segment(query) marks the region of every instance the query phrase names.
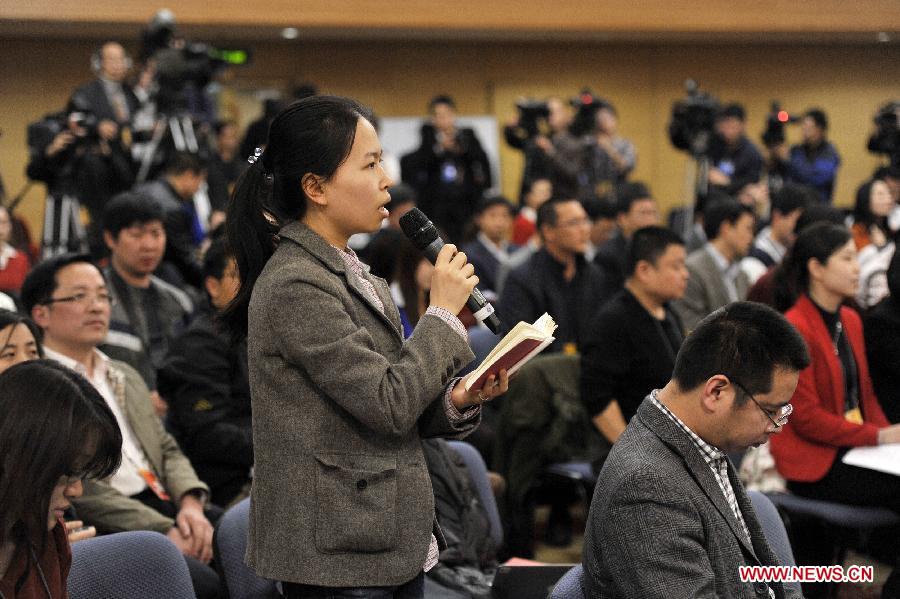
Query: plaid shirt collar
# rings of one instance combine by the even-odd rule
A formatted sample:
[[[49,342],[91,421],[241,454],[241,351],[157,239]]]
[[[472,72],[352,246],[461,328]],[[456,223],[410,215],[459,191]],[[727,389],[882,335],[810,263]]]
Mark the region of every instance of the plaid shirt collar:
[[[650,395],[651,403],[655,406],[683,431],[687,434],[699,451],[708,465],[714,464],[725,457],[724,452],[706,442],[695,433],[686,425],[670,410],[658,400],[658,396],[659,390],[653,390]]]

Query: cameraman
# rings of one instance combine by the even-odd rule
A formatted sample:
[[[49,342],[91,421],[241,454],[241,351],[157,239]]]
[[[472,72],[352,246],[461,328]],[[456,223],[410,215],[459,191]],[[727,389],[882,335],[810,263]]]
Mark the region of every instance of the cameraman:
[[[771,149],[777,170],[783,173],[785,182],[793,182],[813,187],[818,193],[822,202],[831,203],[836,174],[840,164],[840,157],[836,149],[827,139],[828,120],[825,112],[817,108],[806,110],[801,120],[802,143],[791,147],[789,152],[783,143]]]
[[[734,197],[747,185],[759,182],[763,164],[762,154],[745,135],[745,109],[741,104],[733,103],[723,107],[717,116],[716,123],[716,133],[710,151],[710,166],[708,181],[710,186],[717,188]]]
[[[618,135],[618,118],[615,106],[605,101],[601,101],[594,117],[594,131],[584,138],[584,149],[585,169],[581,176],[581,199],[601,198],[614,192],[616,186],[624,181],[636,165],[636,151],[633,142]]]
[[[488,158],[473,130],[469,128],[458,128],[456,121],[456,104],[450,96],[442,95],[433,98],[429,104],[430,119],[421,128],[421,147],[401,160],[402,179],[414,187],[420,199],[420,206],[448,236],[453,243],[461,242],[462,231],[475,212],[475,208],[485,190],[491,187],[491,173]]]
[[[546,102],[548,115],[546,121],[550,136],[540,134],[533,136],[522,126],[521,117],[516,118],[504,128],[504,136],[509,146],[523,151],[525,160],[520,197],[523,197],[533,182],[542,179],[549,179],[556,192],[565,197],[575,197],[577,188],[577,178],[581,165],[581,145],[578,139],[570,133],[569,128],[572,123],[572,114],[569,106],[559,97],[549,97]]]

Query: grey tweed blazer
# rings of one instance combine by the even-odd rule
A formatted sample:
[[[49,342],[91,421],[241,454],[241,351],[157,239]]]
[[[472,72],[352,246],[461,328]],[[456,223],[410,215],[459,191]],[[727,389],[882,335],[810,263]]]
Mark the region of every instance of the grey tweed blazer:
[[[681,319],[686,332],[693,330],[704,317],[721,307],[732,303],[717,263],[706,247],[693,251],[685,261],[689,272],[689,278],[685,294],[681,299],[672,302],[672,306]],[[749,278],[741,268],[735,280],[735,286],[739,300],[746,299],[749,286]]]
[[[777,559],[767,543],[751,503],[730,462],[729,477],[752,540],[748,543],[712,472],[689,437],[646,399],[609,455],[600,474],[591,505],[584,541],[585,593],[592,599],[651,599],[716,598],[766,599],[769,595],[766,583],[741,583],[738,568],[743,565],[778,565]],[[770,583],[777,599],[800,596],[787,593],[780,583]]]
[[[360,277],[346,270],[344,262],[331,246],[299,221],[281,229],[279,246],[254,286],[249,313],[248,357],[252,403],[255,477],[253,482],[247,562],[262,577],[305,584],[341,587],[399,585],[414,577],[424,564],[434,524],[433,494],[420,442],[422,436],[463,436],[477,425],[478,417],[454,426],[448,420],[442,400],[448,380],[474,357],[466,342],[440,318],[424,315],[410,339],[403,341],[399,316],[385,281],[367,274],[385,307],[385,315],[366,295]]]

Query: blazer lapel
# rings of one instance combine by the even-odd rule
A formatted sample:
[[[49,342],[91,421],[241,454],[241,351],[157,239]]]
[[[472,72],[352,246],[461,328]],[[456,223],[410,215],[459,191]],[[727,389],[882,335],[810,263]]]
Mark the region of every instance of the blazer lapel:
[[[710,253],[708,249],[704,249],[704,258],[706,274],[709,285],[711,303],[711,307],[717,308],[729,304],[731,301],[716,260]]]
[[[344,270],[349,288],[366,303],[372,311],[402,339],[402,334],[396,324],[389,318],[385,312],[389,310],[389,307],[394,305],[392,300],[389,295],[386,297],[378,292],[379,285],[372,283],[375,290],[385,309],[380,308],[365,287],[361,277],[349,270]],[[399,316],[397,320],[399,324]]]
[[[752,545],[730,507],[712,471],[691,439],[671,420],[649,401],[644,401],[639,410],[639,414],[652,432],[682,457],[686,464],[688,471],[701,489],[725,520],[732,532],[746,551],[756,559],[756,554]],[[729,479],[731,482],[733,469],[729,461]],[[745,514],[745,508],[739,503],[740,510]],[[734,489],[736,497],[738,492]]]

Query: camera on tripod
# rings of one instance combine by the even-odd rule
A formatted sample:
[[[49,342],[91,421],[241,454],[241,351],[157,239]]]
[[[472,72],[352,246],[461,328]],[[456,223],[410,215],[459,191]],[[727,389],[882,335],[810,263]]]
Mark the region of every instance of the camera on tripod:
[[[770,112],[767,118],[766,127],[761,136],[761,140],[766,147],[771,149],[784,143],[785,139],[784,129],[786,124],[795,123],[800,121],[800,117],[782,109],[778,101],[772,101]]]
[[[573,136],[580,137],[592,133],[596,126],[596,115],[599,110],[610,105],[607,101],[595,95],[590,88],[583,88],[579,94],[570,99],[570,104],[575,110],[575,115],[570,130]]]
[[[873,153],[889,155],[892,166],[900,166],[900,101],[890,101],[879,108],[873,120],[876,126],[876,131],[870,138],[866,148]]]
[[[687,97],[674,103],[671,118],[668,129],[670,140],[675,148],[686,151],[698,158],[708,156],[714,136],[716,119],[720,109],[720,105],[717,99],[713,96],[700,90],[697,82],[689,78],[685,83]]]

